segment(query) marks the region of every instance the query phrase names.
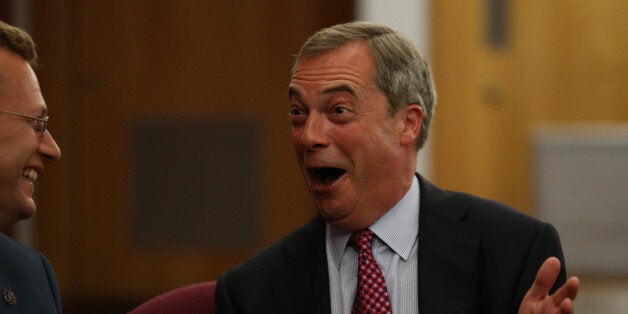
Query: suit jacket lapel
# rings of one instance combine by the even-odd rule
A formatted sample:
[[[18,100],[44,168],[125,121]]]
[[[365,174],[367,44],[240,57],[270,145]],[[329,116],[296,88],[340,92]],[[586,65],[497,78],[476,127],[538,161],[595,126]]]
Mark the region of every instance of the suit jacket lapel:
[[[273,297],[278,313],[330,313],[329,284],[326,255],[325,236],[325,223],[321,217],[317,216],[301,230],[295,240],[287,244],[284,248],[285,259],[269,272],[269,279]]]
[[[419,305],[421,313],[464,313],[467,308],[481,234],[480,230],[464,222],[468,210],[461,201],[453,199],[449,193],[436,187],[419,176],[421,191],[421,199],[419,223],[419,244],[418,263]]]

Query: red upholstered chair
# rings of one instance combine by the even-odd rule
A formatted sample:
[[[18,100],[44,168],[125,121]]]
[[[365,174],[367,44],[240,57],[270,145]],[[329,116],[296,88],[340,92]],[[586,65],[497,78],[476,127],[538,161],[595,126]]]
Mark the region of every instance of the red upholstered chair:
[[[169,291],[154,297],[146,301],[129,313],[133,314],[213,314],[215,309],[214,304],[214,293],[216,285],[216,281],[212,281],[188,285]]]

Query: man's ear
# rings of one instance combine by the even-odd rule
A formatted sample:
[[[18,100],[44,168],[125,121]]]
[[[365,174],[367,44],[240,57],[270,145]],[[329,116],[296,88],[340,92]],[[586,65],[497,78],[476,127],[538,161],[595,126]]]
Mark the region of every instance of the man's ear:
[[[420,105],[414,104],[410,104],[400,110],[403,115],[403,119],[404,127],[400,138],[402,146],[408,145],[416,143],[418,136],[419,138],[423,118],[424,116],[424,112]]]

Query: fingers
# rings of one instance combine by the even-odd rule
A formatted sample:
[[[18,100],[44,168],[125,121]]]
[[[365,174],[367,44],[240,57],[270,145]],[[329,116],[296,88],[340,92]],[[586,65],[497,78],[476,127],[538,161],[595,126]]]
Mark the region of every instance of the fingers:
[[[550,257],[542,264],[538,272],[534,282],[531,287],[526,294],[525,299],[530,298],[536,300],[541,300],[546,297],[548,293],[555,281],[559,273],[560,269],[560,261],[554,257]],[[564,291],[565,295],[567,295],[568,291]],[[558,290],[563,290],[564,286]],[[558,292],[553,295],[555,295],[559,292]]]
[[[553,285],[559,273],[561,266],[559,260],[554,257],[550,257],[542,264],[532,285],[526,294],[519,309],[519,313],[550,313],[573,314],[573,300],[576,298],[579,287],[579,279],[576,277],[569,278],[564,285],[559,288],[553,295],[548,296],[549,291]]]
[[[567,293],[566,297],[567,297],[572,300],[576,299],[579,288],[579,278],[577,277],[570,277],[564,286],[567,288]]]
[[[570,277],[568,281],[551,296],[551,298],[554,304],[559,305],[563,309],[564,301],[568,300],[573,301],[577,297],[577,293],[579,288],[579,279],[576,277]],[[568,313],[570,312],[565,312]]]
[[[560,314],[572,314],[574,313],[573,308],[573,301],[570,299],[564,299],[562,303],[560,305]]]

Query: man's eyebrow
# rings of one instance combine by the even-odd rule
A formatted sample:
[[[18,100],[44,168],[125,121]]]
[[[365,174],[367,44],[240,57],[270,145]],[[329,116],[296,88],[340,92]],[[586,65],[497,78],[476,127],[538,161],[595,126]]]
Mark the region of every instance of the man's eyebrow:
[[[355,89],[353,89],[347,85],[337,85],[339,86],[335,86],[325,89],[323,92],[323,94],[331,94],[343,92],[346,92],[353,96],[357,95],[356,94],[354,90]]]
[[[48,114],[47,108],[45,107],[43,108],[41,108],[38,115],[36,115],[36,117],[43,118],[47,116]]]
[[[322,91],[322,94],[327,95],[343,92],[349,93],[350,95],[355,96],[356,94],[355,90],[350,87],[351,86],[345,85],[340,85],[336,86],[333,86]],[[290,99],[291,98],[295,97],[297,98],[301,98],[301,94],[297,88],[293,87],[289,87],[288,95]]]
[[[294,87],[290,86],[289,89],[288,94],[289,98],[294,98],[292,97],[301,98],[301,93]]]

